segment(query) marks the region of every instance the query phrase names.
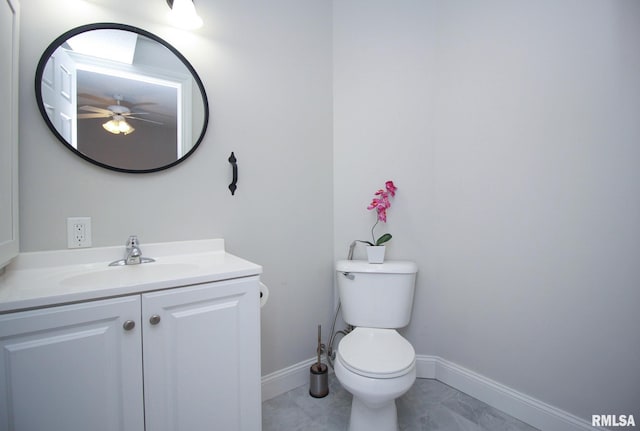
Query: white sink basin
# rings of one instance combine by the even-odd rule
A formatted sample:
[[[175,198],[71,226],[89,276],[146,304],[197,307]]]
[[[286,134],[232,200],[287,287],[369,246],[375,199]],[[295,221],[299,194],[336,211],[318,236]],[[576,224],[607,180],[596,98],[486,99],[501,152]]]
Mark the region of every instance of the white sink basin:
[[[192,273],[198,269],[200,265],[185,263],[160,263],[155,262],[136,265],[128,265],[115,267],[111,267],[101,270],[92,271],[73,276],[68,277],[61,280],[61,285],[69,287],[81,287],[85,286],[93,288],[103,288],[137,285],[162,280],[168,280],[179,279]]]
[[[0,276],[0,313],[134,294],[258,275],[263,271],[260,266],[225,252],[223,239],[200,240],[143,244],[144,255],[153,258],[156,262],[114,267],[108,267],[109,263],[122,258],[125,248],[119,246],[21,253]]]

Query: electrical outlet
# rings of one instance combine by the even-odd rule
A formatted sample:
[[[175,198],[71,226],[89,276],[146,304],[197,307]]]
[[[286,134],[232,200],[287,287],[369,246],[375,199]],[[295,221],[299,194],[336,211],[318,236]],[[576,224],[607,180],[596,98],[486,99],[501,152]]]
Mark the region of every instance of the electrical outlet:
[[[91,247],[92,240],[91,237],[91,217],[71,217],[67,219],[67,226],[68,248],[82,248]]]

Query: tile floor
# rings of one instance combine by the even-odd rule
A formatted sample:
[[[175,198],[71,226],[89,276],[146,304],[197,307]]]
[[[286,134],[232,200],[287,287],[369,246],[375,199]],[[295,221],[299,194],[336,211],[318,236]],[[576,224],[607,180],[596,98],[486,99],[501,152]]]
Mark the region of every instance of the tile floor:
[[[417,379],[411,390],[397,401],[399,427],[401,431],[536,431],[536,429],[476,399],[433,379]],[[305,385],[262,403],[263,417],[263,431],[347,431],[351,404],[351,394],[342,388],[334,375],[329,375],[329,394],[326,398],[316,399],[308,395],[309,386]]]

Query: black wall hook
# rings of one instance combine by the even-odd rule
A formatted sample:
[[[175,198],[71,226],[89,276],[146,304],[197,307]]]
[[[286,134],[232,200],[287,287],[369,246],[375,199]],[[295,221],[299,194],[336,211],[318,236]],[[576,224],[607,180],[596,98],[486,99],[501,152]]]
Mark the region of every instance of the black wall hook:
[[[234,154],[234,152],[233,151],[228,159],[229,163],[231,163],[233,170],[233,176],[231,184],[228,187],[231,192],[232,195],[234,195],[237,188],[238,174],[237,164],[237,160]]]

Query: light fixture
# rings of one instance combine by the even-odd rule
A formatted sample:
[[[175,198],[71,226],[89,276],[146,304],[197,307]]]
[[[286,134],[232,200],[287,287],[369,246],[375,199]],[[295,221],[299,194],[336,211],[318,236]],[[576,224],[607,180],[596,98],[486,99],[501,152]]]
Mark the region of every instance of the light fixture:
[[[165,0],[171,9],[169,13],[169,20],[174,25],[181,28],[191,30],[199,28],[203,25],[203,20],[197,13],[194,5],[193,0]]]
[[[113,134],[118,134],[122,133],[126,136],[136,130],[127,122],[123,116],[118,115],[114,115],[112,119],[102,125],[104,129]]]

